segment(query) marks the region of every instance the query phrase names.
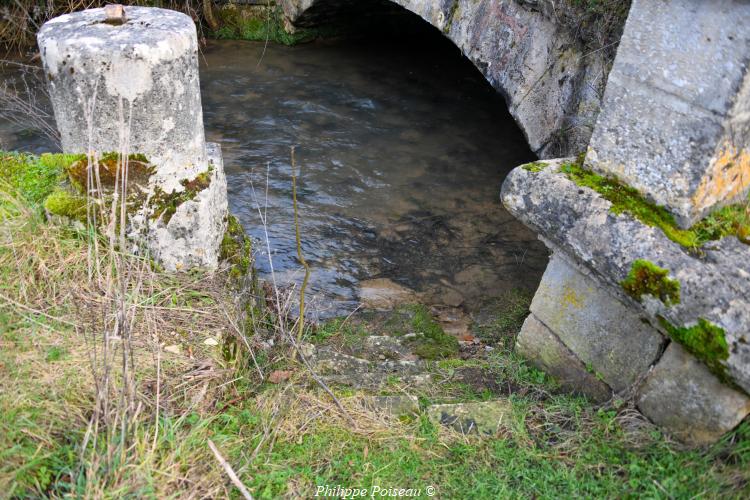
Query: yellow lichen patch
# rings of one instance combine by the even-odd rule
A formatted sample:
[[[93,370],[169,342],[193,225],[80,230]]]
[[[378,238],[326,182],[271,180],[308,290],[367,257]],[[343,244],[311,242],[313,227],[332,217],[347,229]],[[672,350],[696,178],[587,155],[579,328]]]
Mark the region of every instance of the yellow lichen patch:
[[[579,308],[583,307],[583,302],[574,289],[566,285],[564,288],[563,303],[572,307]]]
[[[692,198],[692,204],[699,211],[709,208],[724,201],[731,201],[743,194],[750,184],[750,151],[745,148],[739,149],[730,143],[726,141],[718,150],[710,165],[707,173],[701,182]]]

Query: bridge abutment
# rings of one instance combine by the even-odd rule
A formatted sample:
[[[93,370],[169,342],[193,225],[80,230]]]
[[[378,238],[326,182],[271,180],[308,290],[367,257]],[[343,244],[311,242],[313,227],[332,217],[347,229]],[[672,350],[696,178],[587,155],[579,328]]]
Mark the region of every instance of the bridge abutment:
[[[750,414],[750,240],[750,200],[747,193],[750,177],[748,120],[750,105],[748,58],[750,51],[750,6],[746,2],[682,0],[659,2],[636,0],[632,6],[585,160],[575,158],[538,162],[514,169],[503,184],[502,200],[510,212],[540,234],[554,254],[531,306],[531,314],[518,337],[518,348],[532,363],[556,376],[563,385],[602,401],[602,383],[616,397],[633,400],[643,414],[681,440],[697,446],[713,442]]]

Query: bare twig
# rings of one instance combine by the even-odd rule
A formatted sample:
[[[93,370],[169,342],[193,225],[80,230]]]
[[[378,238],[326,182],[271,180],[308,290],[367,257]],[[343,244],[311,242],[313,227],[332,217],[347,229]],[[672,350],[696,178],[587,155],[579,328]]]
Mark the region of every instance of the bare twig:
[[[247,489],[236,474],[229,463],[225,460],[212,440],[208,439],[208,445],[219,463],[223,468],[234,485],[241,493],[246,500],[252,500],[253,498]]]

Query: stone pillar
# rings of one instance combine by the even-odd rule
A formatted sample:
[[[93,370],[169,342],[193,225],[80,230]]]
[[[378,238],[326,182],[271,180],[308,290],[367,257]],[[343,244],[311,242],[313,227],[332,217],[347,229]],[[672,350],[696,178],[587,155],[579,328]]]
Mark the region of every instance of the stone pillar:
[[[634,0],[608,81],[596,127],[591,140],[585,162],[587,167],[600,173],[616,177],[672,213],[680,226],[687,227],[719,206],[744,198],[750,185],[750,76],[748,65],[750,46],[750,3],[736,0]]]
[[[149,249],[153,256],[171,270],[197,266],[217,266],[218,248],[226,223],[226,188],[219,146],[207,147],[205,143],[199,81],[196,28],[190,17],[175,11],[154,8],[126,7],[123,17],[109,17],[104,9],[93,9],[61,16],[48,21],[39,31],[38,40],[63,149],[67,153],[83,153],[101,158],[109,153],[136,155],[150,165],[145,196],[150,201],[147,207],[132,217],[129,231],[136,243]]]

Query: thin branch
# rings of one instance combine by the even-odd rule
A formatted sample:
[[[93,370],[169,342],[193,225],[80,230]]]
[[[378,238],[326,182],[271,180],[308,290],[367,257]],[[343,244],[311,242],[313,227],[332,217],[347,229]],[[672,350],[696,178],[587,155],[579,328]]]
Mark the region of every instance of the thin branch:
[[[225,460],[212,440],[208,439],[208,445],[219,463],[224,469],[230,479],[235,486],[241,493],[246,500],[253,500],[252,496],[236,474],[229,463]]]

